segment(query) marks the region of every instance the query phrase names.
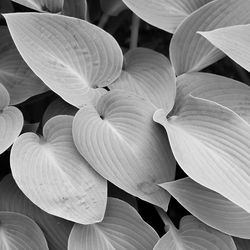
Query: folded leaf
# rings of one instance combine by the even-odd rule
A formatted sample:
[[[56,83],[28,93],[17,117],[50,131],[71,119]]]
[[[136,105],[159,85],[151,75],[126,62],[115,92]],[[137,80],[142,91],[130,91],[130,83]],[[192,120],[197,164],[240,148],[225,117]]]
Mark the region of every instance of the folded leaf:
[[[172,108],[174,103],[176,87],[175,81],[175,75],[172,67],[169,61],[166,57],[159,53],[149,49],[143,48],[137,48],[127,52],[125,55],[125,67],[121,75],[113,84],[109,85],[109,89],[120,89],[133,92],[146,98],[153,103],[156,107],[161,108],[168,108],[170,111]]]
[[[24,121],[23,116],[20,110],[15,107],[9,106],[8,107],[10,100],[9,94],[5,87],[0,83],[0,154],[2,153],[11,146],[20,133],[22,129]]]
[[[214,229],[213,229],[199,221],[193,216],[186,216],[182,218],[180,224],[180,228],[178,231],[176,228],[170,227],[168,232],[161,238],[154,248],[154,250],[172,250],[191,249],[195,250],[206,249],[235,250],[237,250],[233,240],[230,236],[224,234]]]
[[[39,226],[42,230],[47,240],[48,244],[50,250],[66,250],[67,246],[68,238],[73,225],[73,223],[62,219],[58,217],[50,215],[39,208],[29,200],[17,186],[12,176],[8,175],[1,180],[0,185],[0,211],[6,211],[20,213],[25,215],[29,217],[35,221]]]
[[[150,0],[123,0],[124,3],[137,15],[145,21],[152,25],[153,25],[168,32],[173,33],[179,24],[188,16],[194,11],[202,6],[212,0],[188,0],[190,1],[182,0],[162,0],[158,1]]]
[[[30,67],[44,82],[48,86],[65,100],[76,107],[80,107],[93,99],[95,95],[100,95],[100,90],[96,87],[103,87],[108,85],[114,81],[120,74],[122,69],[123,57],[121,50],[114,38],[102,29],[85,21],[65,16],[49,14],[29,13],[17,13],[13,14],[6,14],[5,17],[13,39],[20,53],[26,62]]]
[[[176,112],[181,107],[184,100],[186,96],[190,94],[194,96],[210,100],[220,104],[230,109],[235,112],[239,115],[249,123],[250,123],[250,87],[243,83],[229,78],[213,74],[205,73],[194,72],[181,75],[182,76],[177,77],[177,94],[175,104],[175,108]]]
[[[157,184],[174,179],[175,173],[175,161],[169,146],[168,139],[161,127],[154,123],[152,119],[155,107],[146,99],[128,92],[113,90],[100,98],[96,109],[92,106],[87,106],[78,111],[73,122],[73,136],[76,147],[83,156],[99,174],[120,188],[131,194],[161,207],[167,210],[170,197],[168,193],[158,186]]]
[[[4,212],[0,211],[0,222],[1,220],[0,229],[1,233],[0,238],[0,249],[13,249],[24,250],[31,249],[44,250],[48,250],[47,242],[41,230],[35,222],[31,219],[21,214],[10,212]]]
[[[176,73],[178,75],[188,72],[194,71],[198,71],[210,65],[223,57],[223,53],[217,49],[203,37],[196,32],[199,31],[207,31],[218,28],[233,25],[250,23],[250,6],[248,1],[244,0],[214,0],[193,13],[183,21],[176,31],[170,43],[170,57]]]
[[[249,49],[250,41],[249,34],[250,36],[250,25],[238,25],[234,26],[217,29],[207,32],[198,32],[209,41],[237,63],[247,70],[250,71],[250,63],[248,59],[250,55]]]
[[[250,214],[229,200],[217,193],[200,185],[189,178],[185,178],[176,181],[160,184],[160,186],[167,190],[175,199],[193,215],[206,224],[220,231],[233,236],[244,238],[250,238]]]
[[[77,18],[86,20],[87,18],[88,8],[87,1],[85,0],[64,0],[63,11],[62,13],[65,15],[75,17]]]
[[[229,109],[212,101],[193,97],[189,95],[181,108],[171,117],[166,120],[166,113],[162,110],[158,110],[154,115],[154,120],[164,126],[167,131],[173,153],[177,161],[183,170],[195,181],[210,189],[214,190],[250,213],[250,195],[248,191],[250,187],[250,172],[249,168],[250,162],[250,125],[238,115]]]
[[[48,90],[47,86],[35,75],[24,61],[17,50],[8,30],[6,26],[0,26],[0,38],[1,36],[0,45],[0,82],[5,86],[8,91],[10,95],[10,104],[14,105],[22,102],[34,95],[40,94]]]
[[[35,133],[26,133],[21,135],[16,141],[11,150],[10,163],[13,176],[16,182],[19,187],[29,199],[46,212],[69,220],[83,224],[87,224],[101,221],[104,215],[106,205],[107,195],[106,181],[93,170],[85,160],[78,152],[74,146],[72,135],[72,125],[73,117],[69,116],[58,116],[49,120],[45,125],[43,129],[43,137],[39,138]]]
[[[75,224],[71,232],[68,246],[68,250],[79,250],[77,249],[86,250],[98,249],[107,250],[115,249],[124,250],[141,250],[152,249],[159,238],[157,234],[152,227],[142,220],[142,219],[135,209],[126,203],[118,199],[113,198],[109,198],[105,215],[103,221],[99,223],[91,225],[83,225]]]

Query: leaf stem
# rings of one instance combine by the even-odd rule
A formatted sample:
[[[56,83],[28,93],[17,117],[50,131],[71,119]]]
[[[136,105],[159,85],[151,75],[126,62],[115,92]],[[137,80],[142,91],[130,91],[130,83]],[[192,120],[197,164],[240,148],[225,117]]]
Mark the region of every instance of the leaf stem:
[[[140,22],[140,18],[135,14],[133,14],[132,17],[131,35],[130,40],[130,49],[133,49],[137,47],[138,41],[139,30]]]
[[[170,231],[169,230],[169,227],[174,230],[176,230],[176,227],[175,226],[167,214],[164,210],[156,206],[155,207],[155,208],[163,222],[165,226],[165,228],[164,226],[166,232]]]
[[[100,19],[100,20],[98,24],[99,27],[103,29],[107,23],[109,19],[109,15],[108,15],[104,13]]]

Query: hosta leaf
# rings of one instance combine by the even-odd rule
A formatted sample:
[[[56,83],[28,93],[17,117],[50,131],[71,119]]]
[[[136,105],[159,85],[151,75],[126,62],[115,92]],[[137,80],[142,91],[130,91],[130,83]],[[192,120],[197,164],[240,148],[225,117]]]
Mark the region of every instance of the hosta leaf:
[[[177,29],[170,43],[170,55],[171,61],[175,69],[176,75],[192,71],[198,71],[215,62],[223,57],[223,53],[216,48],[203,37],[195,32],[200,31],[207,31],[218,28],[233,25],[250,23],[250,8],[249,1],[243,0],[215,0],[202,7],[187,18],[185,20]]]
[[[169,194],[157,185],[158,184],[173,179],[175,175],[175,161],[169,146],[168,140],[161,127],[154,123],[152,119],[155,108],[150,102],[143,98],[128,92],[123,91],[113,90],[102,97],[99,101],[96,109],[92,106],[87,106],[81,109],[76,115],[73,122],[73,136],[75,144],[79,151],[97,172],[114,184],[120,188],[131,194],[161,207],[167,209],[169,201]]]
[[[109,89],[121,89],[133,92],[144,97],[148,99],[158,108],[162,107],[167,108],[170,110],[172,109],[174,102],[176,86],[175,81],[175,75],[172,67],[169,61],[166,57],[159,53],[149,49],[143,48],[137,48],[132,50],[131,50],[125,54],[125,67],[121,75],[113,84],[109,85]]]
[[[44,233],[47,240],[48,244],[50,250],[66,250],[67,246],[68,238],[73,225],[73,223],[51,215],[45,212],[32,203],[21,191],[17,186],[14,180],[11,175],[6,175],[0,183],[0,211],[6,211],[15,212],[23,214],[33,219],[37,223]]]
[[[227,234],[239,237],[246,238],[250,238],[250,214],[224,197],[217,193],[200,185],[189,178],[185,178],[176,181],[160,184],[160,186],[167,190],[177,201],[191,213],[206,224],[223,232]]]
[[[1,220],[0,229],[0,249],[5,250],[30,250],[34,249],[39,250],[48,250],[47,242],[41,230],[35,222],[31,219],[21,214],[10,212],[4,212],[0,211],[0,222]]]
[[[166,120],[166,113],[162,110],[158,110],[154,115],[154,120],[162,124],[167,131],[171,147],[177,161],[182,168],[193,180],[219,193],[249,212],[250,212],[250,195],[248,191],[250,187],[250,174],[249,170],[250,158],[250,125],[238,115],[229,109],[212,101],[193,97],[189,95],[181,108],[171,117]]]
[[[207,99],[218,103],[234,111],[249,123],[250,123],[250,87],[243,83],[229,78],[213,74],[205,73],[194,72],[192,73],[188,73],[177,77],[177,94],[175,104],[175,108],[176,112],[181,106],[183,101],[187,95],[191,94],[196,97]]]
[[[63,12],[61,12],[65,15],[74,17],[82,19],[87,19],[87,14],[88,10],[87,1],[85,0],[64,0]]]
[[[108,15],[115,16],[119,14],[122,11],[127,8],[125,4],[124,4],[122,0],[100,0],[100,4],[103,12],[107,14]]]
[[[48,90],[47,86],[35,75],[24,61],[17,50],[15,45],[6,26],[0,26],[0,38],[1,36],[0,45],[0,82],[5,86],[8,91],[10,95],[10,104],[14,105],[20,103],[24,101],[30,97],[44,92]]]
[[[72,105],[79,107],[85,104],[101,91],[104,91],[94,88],[106,86],[113,82],[120,74],[122,69],[123,57],[121,50],[114,38],[103,30],[85,21],[65,16],[49,14],[29,13],[18,13],[14,14],[6,14],[5,17],[13,39],[20,53],[26,62],[37,75],[55,92]]]
[[[250,240],[247,240],[239,238],[234,238],[234,241],[237,248],[237,250],[249,250],[250,248]]]
[[[23,116],[20,110],[15,107],[9,106],[8,106],[10,99],[8,92],[4,86],[0,83],[0,154],[2,153],[11,146],[16,138],[17,138],[21,131],[23,126]]]
[[[152,249],[159,238],[154,229],[145,222],[142,219],[135,209],[126,203],[118,199],[113,198],[109,198],[105,215],[103,221],[99,223],[91,225],[83,225],[75,224],[71,232],[68,246],[68,250],[95,250],[99,249],[106,250],[141,250]]]
[[[237,63],[239,64],[247,70],[250,71],[250,65],[249,58],[250,54],[249,49],[250,41],[249,37],[250,33],[250,25],[235,25],[237,26],[233,26],[214,30],[207,32],[199,32],[202,36],[209,40],[212,44],[221,50],[232,59]]]
[[[12,1],[25,6],[32,9],[43,12],[45,11],[46,12],[57,13],[62,11],[64,0],[12,0]]]
[[[154,250],[182,250],[186,249],[199,250],[204,249],[223,250],[236,250],[236,247],[231,237],[220,232],[214,229],[213,229],[199,221],[193,216],[186,216],[182,218],[180,224],[180,228],[178,231],[176,228],[170,227],[168,232],[161,238],[154,248]]]
[[[69,116],[58,116],[49,120],[45,125],[43,129],[43,137],[39,138],[35,133],[26,133],[21,135],[16,141],[11,150],[10,163],[13,176],[18,186],[28,198],[46,212],[78,223],[87,224],[97,222],[102,220],[105,211],[107,195],[106,181],[93,170],[77,151],[74,145],[72,137],[72,125],[73,117]]]
[[[145,21],[152,25],[153,25],[168,32],[173,33],[179,24],[188,16],[194,11],[202,6],[212,0],[188,0],[190,1],[182,0],[162,0],[158,1],[150,0],[123,0],[124,3],[137,15]]]

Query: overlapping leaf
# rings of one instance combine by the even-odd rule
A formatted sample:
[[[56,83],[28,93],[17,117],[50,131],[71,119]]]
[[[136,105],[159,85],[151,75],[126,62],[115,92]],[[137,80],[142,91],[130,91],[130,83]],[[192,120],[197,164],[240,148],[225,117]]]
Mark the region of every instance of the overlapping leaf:
[[[48,250],[47,242],[41,230],[35,222],[31,219],[21,214],[10,212],[4,212],[0,211],[0,222],[1,220],[0,229],[0,249],[23,250],[33,249],[42,250]]]
[[[145,21],[152,25],[162,29],[168,32],[173,33],[179,24],[188,16],[194,11],[202,6],[212,0],[188,0],[190,1],[182,0],[162,0],[158,1],[150,0],[123,0],[124,3],[135,13]]]
[[[122,250],[139,250],[152,249],[159,238],[157,234],[152,227],[151,227],[145,222],[142,219],[135,209],[126,203],[118,199],[113,198],[109,198],[106,211],[105,216],[102,222],[96,224],[84,226],[84,225],[75,224],[71,232],[69,240],[68,250],[90,250],[94,249],[113,250],[117,249]]]
[[[249,169],[250,159],[250,126],[245,120],[229,109],[212,101],[193,97],[189,95],[185,99],[180,109],[171,117],[166,119],[167,114],[162,110],[158,110],[154,115],[154,120],[162,124],[167,131],[171,147],[177,161],[182,168],[192,179],[208,188],[213,190],[219,193],[249,212],[250,212],[250,196],[248,191],[250,187],[250,173]]]
[[[103,30],[85,21],[65,16],[49,14],[22,13],[4,15],[5,17],[13,39],[21,55],[34,72],[55,92],[72,105],[79,107],[93,99],[96,95],[100,96],[98,87],[106,86],[113,82],[120,74],[122,69],[123,57],[121,50],[114,38]]]
[[[230,236],[224,234],[214,229],[213,229],[199,221],[193,216],[186,216],[181,219],[180,225],[180,229],[178,230],[172,226],[169,226],[169,230],[159,241],[154,248],[154,250],[177,250],[188,249],[197,250],[204,249],[237,250],[233,240]]]
[[[64,0],[63,11],[62,13],[65,15],[75,17],[77,18],[86,20],[87,18],[88,12],[88,8],[87,1],[85,0]]]
[[[92,106],[87,106],[81,109],[76,115],[73,122],[73,136],[75,144],[79,151],[95,170],[111,182],[127,192],[142,199],[167,209],[169,201],[169,194],[157,185],[158,184],[173,179],[175,175],[175,161],[169,146],[168,140],[161,127],[154,123],[152,119],[155,108],[150,102],[143,98],[132,93],[116,90],[114,90],[101,97],[99,101],[96,109]]]
[[[106,181],[93,170],[85,160],[78,152],[74,146],[72,135],[72,125],[73,117],[69,116],[58,116],[49,120],[45,125],[43,129],[43,137],[39,138],[35,133],[26,133],[21,135],[16,141],[11,150],[10,163],[13,176],[19,187],[30,200],[48,213],[79,223],[86,224],[97,222],[102,220],[105,211],[107,195]]]
[[[8,91],[10,95],[10,104],[17,104],[24,101],[30,97],[44,92],[48,90],[47,86],[45,86],[41,80],[35,75],[23,60],[16,48],[16,47],[9,33],[8,29],[4,26],[0,26],[0,34],[1,38],[0,43],[0,82],[5,86]]]
[[[175,69],[177,75],[192,71],[198,71],[215,62],[223,57],[223,53],[216,48],[203,37],[195,32],[200,31],[207,31],[218,28],[233,25],[250,23],[250,8],[249,1],[245,0],[215,0],[202,7],[187,18],[185,20],[177,29],[170,43],[170,55],[171,61]]]
[[[168,59],[161,54],[149,49],[143,48],[137,48],[132,50],[131,50],[125,54],[125,67],[121,75],[114,83],[109,86],[110,89],[121,89],[133,92],[146,98],[150,100],[156,107],[160,108],[166,108],[170,109],[173,107],[176,87],[175,82],[175,75],[172,67]]]
[[[20,213],[25,215],[33,219],[39,226],[42,230],[47,240],[48,244],[50,250],[66,250],[67,248],[68,237],[73,226],[73,223],[51,215],[45,212],[32,203],[21,191],[17,186],[13,179],[11,175],[6,175],[0,183],[0,211],[6,211]]]
[[[200,185],[189,178],[185,178],[176,181],[160,184],[160,186],[167,190],[177,201],[191,213],[206,224],[223,232],[230,235],[239,237],[244,238],[250,238],[250,214],[227,199],[219,194]]]
[[[211,31],[205,32],[199,32],[202,36],[209,40],[212,44],[221,50],[227,55],[247,70],[250,71],[250,64],[249,60],[250,54],[249,49],[250,41],[249,37],[250,33],[250,25],[235,25],[237,26],[233,26],[224,28],[216,29]]]
[[[4,86],[0,83],[0,154],[2,153],[11,146],[16,138],[17,138],[21,131],[23,126],[23,116],[20,110],[15,107],[11,106],[8,106],[10,101],[9,93],[8,92]]]

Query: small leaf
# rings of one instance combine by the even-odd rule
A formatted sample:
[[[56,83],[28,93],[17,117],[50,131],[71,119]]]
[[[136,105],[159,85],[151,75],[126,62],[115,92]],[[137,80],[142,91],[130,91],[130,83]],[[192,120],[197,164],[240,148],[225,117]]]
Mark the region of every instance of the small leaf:
[[[247,70],[250,71],[250,63],[248,59],[249,59],[250,55],[249,49],[250,41],[249,37],[250,33],[250,25],[235,25],[237,26],[233,26],[214,30],[206,32],[197,32],[200,34],[211,42],[211,43],[222,51],[237,63]]]
[[[73,122],[73,136],[76,147],[83,156],[99,174],[123,190],[131,194],[161,207],[167,209],[170,197],[167,192],[160,188],[157,184],[174,179],[175,173],[175,161],[169,146],[168,139],[161,127],[154,123],[152,119],[155,108],[150,102],[143,98],[128,92],[123,91],[113,90],[100,98],[96,109],[92,106],[87,106],[78,111]]]
[[[170,227],[168,232],[160,239],[154,248],[154,250],[167,250],[165,249],[172,250],[190,249],[194,250],[207,249],[234,250],[237,250],[233,240],[230,236],[224,234],[214,229],[213,229],[199,221],[194,217],[189,215],[182,218],[180,224],[180,228],[178,231],[176,228]]]
[[[218,28],[233,25],[250,23],[250,6],[248,1],[244,0],[214,0],[193,13],[193,14],[186,18],[176,31],[170,43],[170,58],[177,75],[193,71],[198,71],[208,66],[222,58],[225,55],[206,40],[206,39],[197,33],[197,31],[207,31]]]
[[[107,15],[113,16],[117,16],[119,13],[127,8],[125,4],[124,4],[122,0],[100,0],[100,4],[103,12]]]
[[[174,104],[175,94],[176,88],[175,79],[175,75],[172,67],[169,61],[166,57],[159,53],[149,49],[143,48],[137,48],[127,52],[125,55],[125,68],[120,76],[113,84],[109,85],[109,89],[120,89],[133,92],[146,98],[153,103],[156,107],[161,108],[167,108],[171,110]]]
[[[25,250],[29,249],[44,250],[49,250],[47,244],[46,240],[41,230],[35,222],[26,216],[17,213],[9,212],[4,212],[0,211],[0,223],[1,221],[0,228],[0,249]]]
[[[154,115],[154,120],[164,126],[167,131],[173,153],[177,161],[181,167],[193,180],[206,187],[217,192],[247,211],[250,212],[250,194],[248,191],[250,187],[250,172],[249,168],[250,162],[250,125],[233,111],[221,105],[211,101],[200,98],[193,97],[189,95],[177,113],[173,114],[170,118],[166,119],[166,113],[162,110],[158,110]]]
[[[87,20],[88,8],[87,1],[85,0],[64,0],[63,12],[61,12],[65,15],[78,18],[81,19]]]
[[[153,25],[168,32],[173,33],[179,24],[194,11],[196,10],[205,4],[212,0],[174,0],[176,1],[170,0],[163,0],[158,1],[150,0],[123,0],[124,3],[137,15],[145,21],[152,25]]]
[[[7,149],[11,146],[20,133],[22,129],[23,125],[23,116],[20,110],[15,107],[9,106],[8,106],[10,99],[8,92],[4,86],[0,83],[0,154],[1,154]]]
[[[59,15],[32,13],[16,13],[14,14],[6,14],[5,17],[13,39],[20,53],[26,62],[30,67],[44,82],[48,86],[65,100],[76,107],[80,107],[89,102],[97,95],[100,96],[100,92],[104,90],[94,88],[107,86],[119,77],[122,68],[123,56],[120,48],[114,38],[102,29],[83,20]]]
[[[67,243],[70,232],[73,226],[73,223],[51,215],[45,212],[32,203],[22,192],[17,186],[12,176],[8,175],[1,180],[0,185],[0,210],[5,211],[14,212],[23,214],[29,217],[35,221],[39,226],[42,230],[47,240],[48,244],[50,250],[67,250]]]
[[[118,199],[113,198],[109,198],[105,215],[103,221],[99,223],[85,226],[86,225],[75,224],[71,232],[69,239],[68,250],[95,250],[99,249],[106,250],[113,250],[117,249],[122,250],[141,250],[152,249],[159,238],[157,234],[152,227],[147,224],[140,216],[135,209],[126,203]]]
[[[1,36],[0,45],[0,81],[5,87],[8,91],[10,95],[10,104],[13,105],[18,104],[35,95],[40,94],[48,90],[47,86],[35,75],[24,61],[17,50],[8,30],[6,26],[0,26],[0,38]]]
[[[192,214],[200,220],[206,224],[222,232],[230,235],[239,237],[244,238],[250,238],[250,214],[229,200],[217,193],[200,185],[189,178],[185,178],[176,181],[160,184],[160,186],[167,190],[178,202]]]
[[[16,182],[19,187],[29,199],[46,212],[78,223],[87,224],[97,222],[103,219],[107,198],[106,181],[94,171],[79,153],[74,146],[72,135],[72,125],[73,117],[69,116],[58,116],[49,120],[45,125],[43,129],[43,138],[39,138],[35,133],[26,133],[21,135],[16,141],[11,150],[10,163],[13,176]]]

